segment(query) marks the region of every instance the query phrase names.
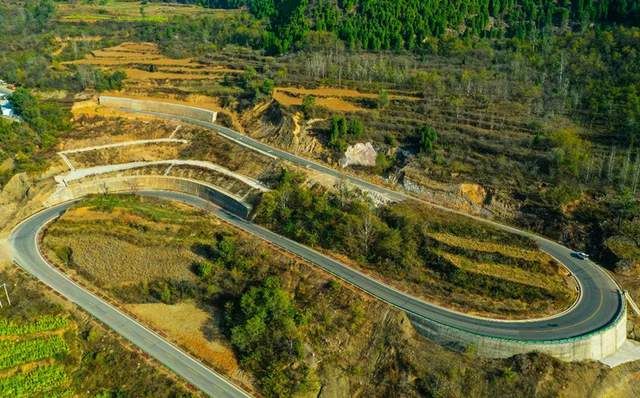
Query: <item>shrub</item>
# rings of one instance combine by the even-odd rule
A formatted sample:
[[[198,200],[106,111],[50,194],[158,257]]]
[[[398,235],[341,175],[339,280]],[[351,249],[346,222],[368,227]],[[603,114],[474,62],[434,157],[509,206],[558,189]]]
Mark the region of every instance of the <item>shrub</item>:
[[[280,287],[280,280],[275,277],[268,277],[261,286],[252,287],[241,296],[239,300],[227,304],[225,316],[233,346],[238,352],[242,364],[253,372],[257,377],[265,395],[269,397],[290,396],[302,389],[306,384],[309,370],[303,362],[303,340],[298,327],[302,318],[295,307],[289,294]]]

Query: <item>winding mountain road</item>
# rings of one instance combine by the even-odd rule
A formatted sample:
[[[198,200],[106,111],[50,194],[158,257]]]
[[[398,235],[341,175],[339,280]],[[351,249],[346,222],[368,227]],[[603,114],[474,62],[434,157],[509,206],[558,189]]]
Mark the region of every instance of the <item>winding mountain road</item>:
[[[15,262],[28,272],[101,321],[122,336],[156,359],[164,365],[210,396],[218,398],[242,398],[251,397],[247,393],[161,337],[115,307],[84,289],[45,261],[38,249],[38,233],[46,224],[62,214],[77,202],[72,201],[49,208],[37,213],[24,221],[15,228],[9,238],[9,242],[13,250]]]
[[[573,273],[581,288],[579,299],[570,309],[553,317],[520,321],[506,321],[475,317],[427,303],[382,283],[312,249],[277,234],[222,209],[198,197],[176,192],[150,191],[141,193],[179,201],[210,211],[223,220],[256,236],[280,247],[318,266],[376,297],[415,316],[476,334],[506,339],[537,341],[558,341],[591,334],[609,326],[624,311],[624,298],[615,282],[593,262],[574,258],[570,249],[537,235],[476,217],[479,221],[486,222],[509,231],[531,237],[545,251],[561,262]],[[40,255],[37,245],[38,232],[49,222],[54,219],[76,202],[68,202],[44,210],[25,220],[14,229],[9,239],[14,251],[15,261],[26,270],[96,317],[207,394],[216,397],[247,397],[246,393],[114,307],[88,292],[51,266]],[[267,145],[225,127],[184,117],[147,112],[143,112],[166,118],[176,119],[213,129],[229,139],[269,156],[279,158],[336,178],[344,179],[361,188],[396,200],[417,199],[411,196],[345,174],[318,163]],[[443,210],[458,213],[449,209],[429,203],[430,205]]]
[[[343,179],[364,190],[381,195],[392,200],[417,200],[437,209],[475,219],[516,234],[523,235],[534,239],[541,249],[565,265],[578,281],[581,291],[578,301],[572,308],[554,317],[521,321],[505,321],[474,317],[426,303],[398,291],[343,265],[336,266],[337,262],[320,255],[312,250],[246,221],[237,220],[234,224],[242,224],[243,229],[293,252],[335,274],[375,296],[412,314],[477,334],[501,338],[540,341],[567,339],[589,334],[609,325],[624,309],[624,296],[617,285],[608,274],[590,260],[581,260],[573,257],[573,250],[533,233],[441,206],[389,188],[374,184],[354,176],[344,173],[322,164],[268,145],[241,133],[216,124],[181,116],[119,108],[124,111],[145,114],[182,121],[217,131],[222,136],[265,155],[278,158],[338,179]],[[294,244],[299,246],[296,251],[290,249]]]

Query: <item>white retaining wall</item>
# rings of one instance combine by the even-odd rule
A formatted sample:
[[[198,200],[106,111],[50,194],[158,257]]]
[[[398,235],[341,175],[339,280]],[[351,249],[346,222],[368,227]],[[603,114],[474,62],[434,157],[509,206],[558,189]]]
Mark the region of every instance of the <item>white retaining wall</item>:
[[[146,190],[161,190],[185,193],[202,198],[244,218],[248,218],[253,208],[234,195],[220,188],[204,183],[184,178],[164,176],[124,176],[120,177],[100,178],[71,184],[60,188],[49,197],[45,205],[50,207],[56,204],[94,194],[141,191]]]
[[[493,358],[503,358],[534,351],[545,353],[565,361],[600,360],[616,352],[627,339],[626,310],[623,296],[622,301],[623,307],[615,320],[608,326],[589,334],[568,339],[541,341],[534,341],[500,338],[485,336],[447,326],[439,323],[414,316],[410,316],[418,332],[443,345],[460,350],[472,347],[478,355]]]

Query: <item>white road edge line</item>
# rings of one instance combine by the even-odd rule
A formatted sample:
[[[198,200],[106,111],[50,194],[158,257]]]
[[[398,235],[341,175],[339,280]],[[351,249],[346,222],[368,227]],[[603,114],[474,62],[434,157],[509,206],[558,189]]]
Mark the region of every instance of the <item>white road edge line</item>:
[[[201,369],[217,378],[242,394],[246,397],[251,398],[252,396],[236,385],[229,381],[222,375],[212,370],[175,345],[144,325],[139,322],[135,319],[126,314],[78,284],[56,268],[51,266],[43,257],[38,243],[38,237],[40,236],[42,229],[46,227],[51,220],[39,228],[34,236],[34,243],[41,261],[48,266],[48,268],[69,282],[76,287],[92,297],[103,305],[107,307],[151,334],[155,337],[161,340],[184,356],[188,360],[195,364]],[[30,216],[14,227],[14,230],[24,223],[42,212],[37,212]],[[64,294],[55,287],[44,281],[37,279],[40,281],[64,296]],[[82,308],[79,303],[74,303],[78,306]],[[70,202],[78,201],[76,199],[69,201]],[[157,358],[155,360],[161,363]],[[163,363],[163,366],[169,367]],[[70,301],[73,300],[66,298]],[[180,377],[184,379],[181,375]]]

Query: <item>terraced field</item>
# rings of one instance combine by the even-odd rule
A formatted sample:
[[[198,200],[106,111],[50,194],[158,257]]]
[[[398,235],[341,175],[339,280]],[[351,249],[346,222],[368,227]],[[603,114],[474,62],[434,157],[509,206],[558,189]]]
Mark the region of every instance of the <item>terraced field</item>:
[[[200,397],[199,393],[188,394],[186,387],[138,353],[126,347],[112,334],[86,314],[54,295],[39,282],[14,268],[5,268],[5,264],[0,260],[0,279],[8,282],[11,305],[7,305],[5,299],[0,314],[0,398],[88,398],[141,397],[155,398]]]
[[[61,316],[44,316],[31,322],[15,322],[8,320],[0,320],[0,376],[0,396],[17,398],[28,397],[68,397],[73,395],[73,391],[69,390],[69,376],[63,365],[64,358],[68,352],[69,348],[62,334],[72,326],[69,320]]]
[[[64,65],[89,65],[123,71],[127,74],[129,84],[133,86],[155,80],[170,81],[178,86],[181,81],[198,80],[221,80],[225,74],[235,74],[243,71],[219,65],[206,64],[190,58],[178,59],[169,58],[161,53],[156,44],[150,43],[137,43],[127,42],[113,47],[92,51],[83,59],[65,62]]]

